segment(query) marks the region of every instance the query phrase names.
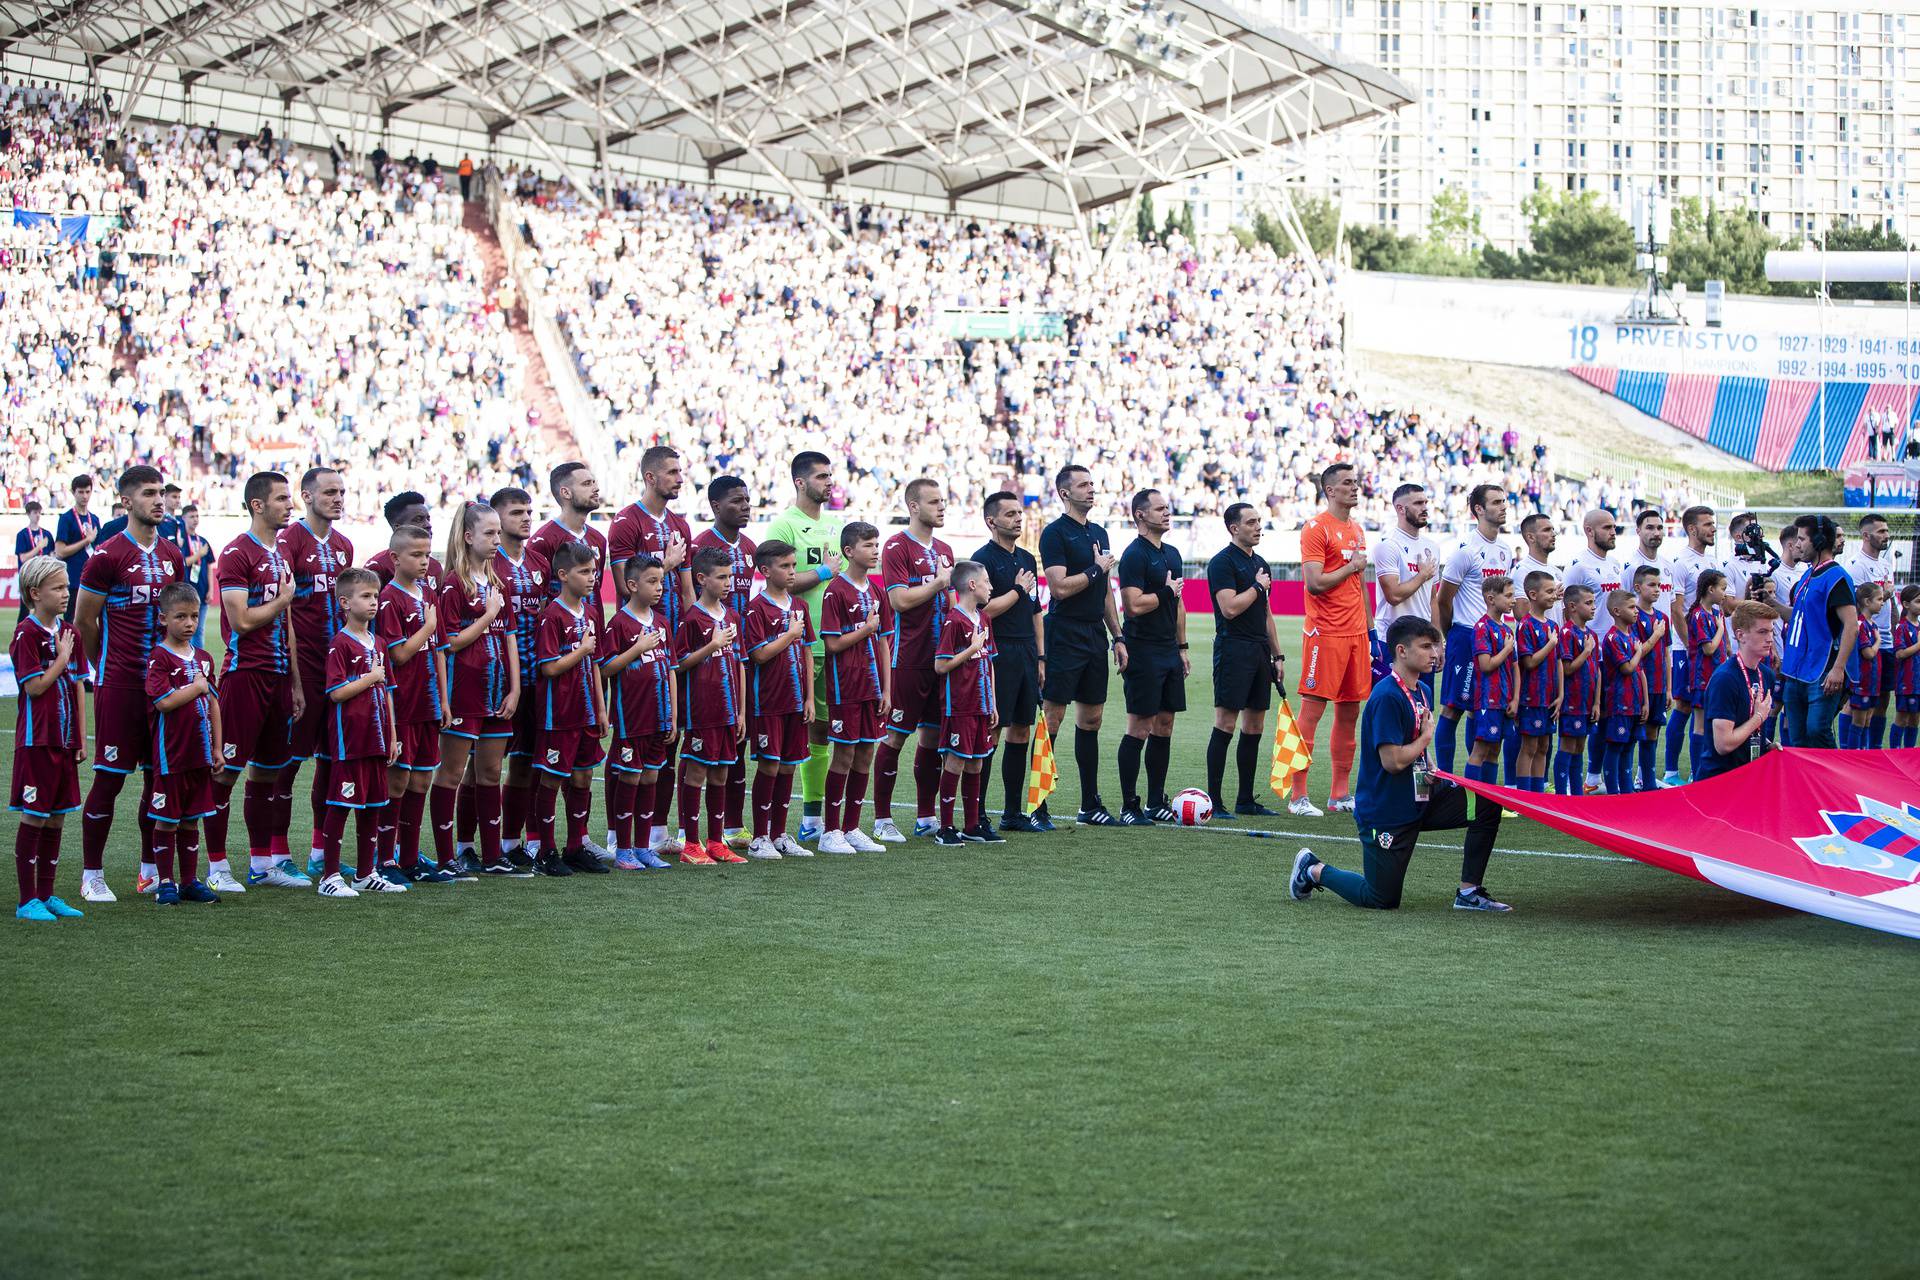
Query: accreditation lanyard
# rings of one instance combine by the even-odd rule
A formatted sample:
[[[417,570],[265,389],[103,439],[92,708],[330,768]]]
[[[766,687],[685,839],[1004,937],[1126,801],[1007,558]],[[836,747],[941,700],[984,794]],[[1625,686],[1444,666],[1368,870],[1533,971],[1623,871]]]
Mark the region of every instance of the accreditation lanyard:
[[[1432,783],[1431,779],[1432,767],[1427,755],[1424,751],[1411,767],[1416,803],[1424,803],[1430,799]],[[1396,685],[1409,702],[1414,714],[1414,723],[1417,737],[1421,726],[1421,717],[1426,711],[1423,701],[1414,694],[1400,677],[1397,668],[1392,668],[1391,673]]]

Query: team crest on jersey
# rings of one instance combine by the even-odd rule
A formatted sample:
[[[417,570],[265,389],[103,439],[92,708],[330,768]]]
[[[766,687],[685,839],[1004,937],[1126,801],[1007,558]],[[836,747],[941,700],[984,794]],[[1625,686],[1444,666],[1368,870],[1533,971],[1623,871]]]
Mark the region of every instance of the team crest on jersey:
[[[151,807],[156,810],[163,810],[166,808],[167,798],[163,792],[155,792],[151,794],[150,801]]]
[[[957,732],[950,735],[950,745],[956,748],[961,744],[961,737]]]
[[[762,749],[769,749],[770,741],[768,734],[760,734],[757,738],[758,746]]]
[[[37,787],[30,785],[24,787],[22,793],[23,802],[27,804],[34,804],[37,800]]]
[[[1391,831],[1383,831],[1379,833],[1377,841],[1379,847],[1386,849],[1391,848],[1393,837]]]
[[[697,754],[704,751],[704,743],[702,738],[695,737],[689,739],[688,746],[690,752]]]
[[[831,721],[831,731],[835,733],[839,733],[843,731],[844,721],[840,719],[835,719]]]
[[[1816,864],[1861,872],[1910,883],[1920,879],[1920,805],[1909,803],[1901,807],[1859,795],[1858,811],[1822,810],[1819,815],[1829,829],[1827,834],[1795,839],[1803,851]]]
[[[631,747],[621,747],[621,759],[623,763],[630,763],[633,758],[633,751]]]
[[[228,742],[223,745],[223,756],[228,759],[234,758],[237,754],[237,743],[232,742]]]
[[[103,753],[104,759],[108,762],[117,762],[119,755],[117,746],[110,745],[105,748]]]
[[[356,784],[352,782],[343,782],[341,785],[341,794],[344,799],[350,800],[354,798],[356,788]]]
[[[542,584],[543,580],[543,576],[538,570],[531,573],[531,579],[534,585],[538,586]]]
[[[558,748],[549,748],[546,753],[546,759],[549,764],[558,764],[560,755]]]
[[[895,708],[891,713],[890,718],[892,721],[897,723],[904,721],[904,710],[900,708]]]

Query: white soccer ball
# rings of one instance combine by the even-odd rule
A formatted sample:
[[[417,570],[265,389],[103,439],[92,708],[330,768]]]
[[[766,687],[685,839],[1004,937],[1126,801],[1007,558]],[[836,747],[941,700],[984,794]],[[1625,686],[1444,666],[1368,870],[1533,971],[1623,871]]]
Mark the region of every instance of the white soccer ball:
[[[1204,790],[1189,787],[1173,797],[1172,808],[1182,826],[1200,826],[1209,822],[1214,812],[1212,800]]]

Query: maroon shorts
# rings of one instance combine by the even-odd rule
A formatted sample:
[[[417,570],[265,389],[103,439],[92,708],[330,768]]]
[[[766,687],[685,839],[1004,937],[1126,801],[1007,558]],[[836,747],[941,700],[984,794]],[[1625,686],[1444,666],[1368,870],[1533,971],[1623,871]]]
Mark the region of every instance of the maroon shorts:
[[[331,758],[327,729],[328,708],[332,705],[325,692],[324,671],[306,672],[301,672],[301,685],[306,701],[305,711],[300,717],[291,720],[288,736],[289,759],[295,763],[316,757]]]
[[[273,770],[285,766],[291,759],[292,698],[288,676],[255,669],[242,669],[228,673],[221,679],[218,691],[224,747],[223,768],[235,773],[251,765]]]
[[[440,727],[438,721],[413,721],[399,724],[397,728],[401,744],[401,751],[393,767],[414,771],[429,771],[438,769],[440,761],[439,735]]]
[[[530,696],[523,690],[521,702],[510,722],[511,726],[508,753],[509,757],[534,757],[540,731],[536,707],[538,700]]]
[[[544,729],[535,736],[532,753],[534,768],[564,778],[575,771],[595,768],[606,758],[601,742],[588,728]]]
[[[827,736],[830,743],[858,745],[877,743],[884,737],[884,727],[881,722],[878,701],[865,701],[856,703],[832,704],[828,707]]]
[[[911,735],[917,728],[938,726],[941,721],[937,697],[941,678],[930,668],[920,670],[894,669],[892,688],[893,706],[887,722],[888,731]]]
[[[748,748],[756,761],[795,765],[806,762],[810,757],[808,725],[799,711],[754,717],[750,722]]]
[[[664,766],[672,755],[667,733],[656,733],[615,740],[609,755],[612,769],[620,773],[640,773],[657,771]]]
[[[382,807],[388,802],[388,766],[384,757],[359,757],[348,760],[332,762],[329,769],[328,804],[357,809]]]
[[[212,815],[216,810],[212,769],[194,769],[165,774],[155,775],[145,803],[146,816],[156,821],[177,822],[197,820]]]
[[[990,717],[983,715],[959,715],[946,717],[941,724],[939,750],[942,754],[953,755],[965,759],[978,759],[991,755],[994,749],[993,734]]]
[[[686,759],[707,766],[731,766],[740,759],[742,745],[738,740],[734,725],[689,727],[682,743],[683,754]]]
[[[42,746],[24,746],[16,749],[13,757],[11,807],[15,811],[34,817],[44,818],[74,811],[81,806],[77,762],[74,749]]]
[[[126,773],[149,766],[151,759],[150,704],[143,688],[130,689],[99,684],[94,692],[95,771]]]
[[[464,716],[457,713],[440,729],[443,733],[468,740],[489,739],[511,739],[513,726],[510,720],[497,717]]]

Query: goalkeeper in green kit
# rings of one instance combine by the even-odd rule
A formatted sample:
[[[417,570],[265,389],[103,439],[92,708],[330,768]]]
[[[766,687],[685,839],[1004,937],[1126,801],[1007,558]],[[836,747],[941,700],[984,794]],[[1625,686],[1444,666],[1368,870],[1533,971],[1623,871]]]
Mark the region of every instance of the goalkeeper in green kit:
[[[788,543],[796,549],[798,574],[794,585],[812,620],[815,634],[819,635],[821,603],[824,587],[840,569],[839,542],[843,520],[840,514],[824,509],[833,485],[831,461],[824,453],[809,451],[796,454],[790,467],[795,491],[795,502],[768,527],[766,538]],[[826,740],[828,723],[824,649],[817,641],[813,649],[815,716],[810,728],[810,756],[801,770],[803,808],[798,838],[803,841],[816,841],[823,833],[822,806],[832,750]]]

